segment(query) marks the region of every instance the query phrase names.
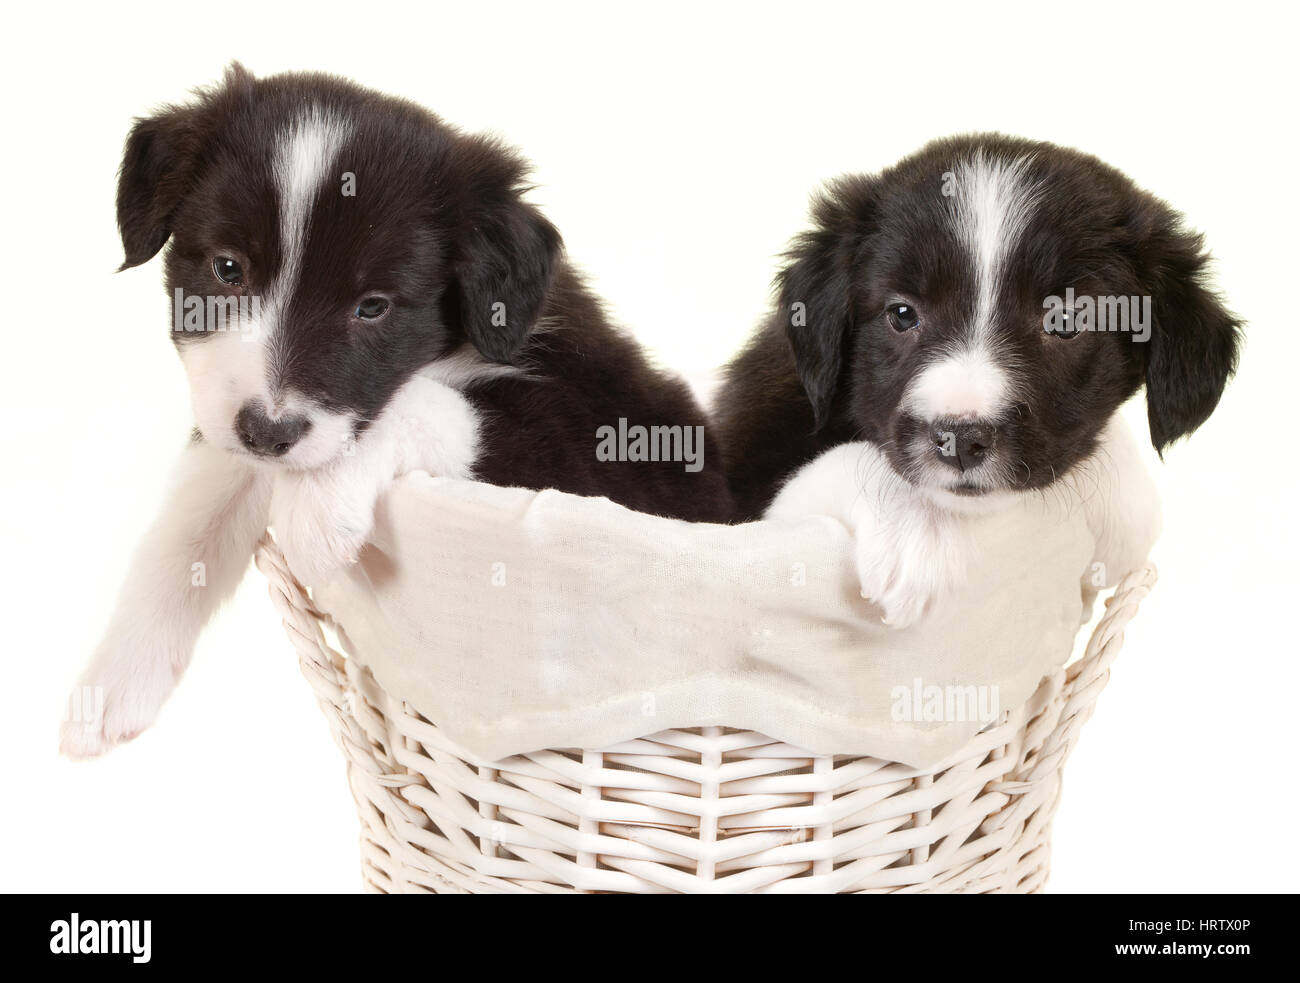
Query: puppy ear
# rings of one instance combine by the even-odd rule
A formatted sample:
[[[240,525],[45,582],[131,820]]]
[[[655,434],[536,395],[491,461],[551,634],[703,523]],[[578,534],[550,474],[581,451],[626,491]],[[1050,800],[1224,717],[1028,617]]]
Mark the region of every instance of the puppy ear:
[[[1212,413],[1237,365],[1242,322],[1227,310],[1208,284],[1209,258],[1200,235],[1186,230],[1178,214],[1159,202],[1153,229],[1141,248],[1152,302],[1152,331],[1146,345],[1145,365],[1149,427],[1153,445],[1161,453],[1174,441],[1193,433]]]
[[[191,184],[200,158],[203,136],[210,126],[209,115],[219,110],[223,103],[250,90],[254,78],[237,62],[232,62],[221,85],[211,90],[199,90],[197,104],[166,107],[156,114],[136,121],[128,136],[118,177],[117,218],[125,256],[120,270],[138,266],[155,256],[170,236],[174,214]]]
[[[832,404],[840,386],[845,363],[845,350],[853,320],[853,271],[875,219],[877,199],[874,180],[861,175],[838,179],[815,197],[812,210],[813,229],[799,235],[785,255],[788,265],[777,275],[778,319],[783,326],[793,354],[798,375],[812,406],[816,431],[829,421]]]
[[[152,117],[137,120],[128,137],[118,179],[117,219],[125,256],[119,270],[138,266],[157,254],[171,234],[171,220],[188,184],[198,149],[196,120],[197,110],[191,107],[172,107]]]
[[[522,200],[524,165],[514,154],[490,141],[471,139],[460,163],[473,176],[455,250],[454,270],[454,314],[475,349],[492,361],[509,364],[540,315],[563,248],[559,232],[535,207]]]

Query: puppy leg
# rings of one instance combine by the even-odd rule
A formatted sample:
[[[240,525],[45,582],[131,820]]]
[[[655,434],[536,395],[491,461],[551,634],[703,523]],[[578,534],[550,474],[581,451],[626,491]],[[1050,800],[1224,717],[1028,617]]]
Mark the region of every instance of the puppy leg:
[[[900,497],[887,502],[880,511],[859,510],[855,516],[856,562],[863,598],[877,604],[882,609],[882,623],[899,630],[913,625],[947,597],[955,585],[966,577],[970,552],[965,524],[922,496],[914,495],[906,505]]]
[[[1089,460],[1071,472],[1065,480],[1082,505],[1087,523],[1096,543],[1093,560],[1083,578],[1085,601],[1090,603],[1097,591],[1115,586],[1121,578],[1144,562],[1160,533],[1162,523],[1161,504],[1154,482],[1141,457],[1136,440],[1127,424],[1117,414],[1107,425],[1101,436],[1097,450]]]
[[[96,756],[133,737],[150,725],[189,662],[198,634],[215,610],[232,594],[245,573],[256,544],[266,526],[270,483],[259,470],[229,453],[196,440],[182,454],[161,513],[137,549],[107,631],[70,698],[68,712],[61,729],[61,751],[72,759]]]
[[[309,471],[280,473],[276,478],[271,503],[271,525],[289,566],[299,578],[310,585],[324,584],[340,569],[355,562],[372,529],[376,502],[398,476],[419,469],[441,477],[471,478],[477,443],[477,421],[471,406],[459,392],[423,376],[417,376],[403,386],[372,425],[328,465]]]
[[[838,519],[854,534],[855,561],[863,598],[879,606],[884,624],[902,629],[918,621],[965,573],[969,550],[964,525],[897,476],[882,453],[869,443],[855,442],[834,447],[799,471],[783,488],[765,514],[769,518],[789,518],[821,513]]]

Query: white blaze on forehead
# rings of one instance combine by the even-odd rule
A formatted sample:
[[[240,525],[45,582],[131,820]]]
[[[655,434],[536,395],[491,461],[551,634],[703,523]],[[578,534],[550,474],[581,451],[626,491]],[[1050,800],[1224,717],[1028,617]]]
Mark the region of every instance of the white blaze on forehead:
[[[348,134],[346,122],[319,106],[312,106],[281,135],[274,167],[274,177],[279,203],[279,221],[282,256],[281,266],[271,292],[286,303],[297,284],[311,223],[312,208],[324,184],[333,178],[333,167]]]
[[[943,418],[993,420],[1000,416],[1012,400],[1013,388],[1005,367],[984,349],[974,348],[958,352],[926,367],[908,387],[903,404],[907,411],[923,420],[932,421]]]
[[[1014,386],[992,328],[1007,260],[1022,234],[1038,200],[1039,186],[1026,175],[1032,158],[997,159],[981,149],[954,166],[955,184],[950,217],[954,234],[972,260],[976,304],[964,338],[946,357],[927,366],[910,385],[904,400],[906,410],[921,418],[994,419],[1003,413],[1013,398]]]
[[[273,169],[273,177],[278,204],[281,263],[263,298],[259,347],[264,361],[263,384],[260,392],[251,394],[249,398],[260,398],[273,418],[287,411],[279,375],[287,359],[282,330],[283,317],[300,281],[305,250],[311,227],[313,206],[322,188],[331,180],[338,156],[348,135],[346,122],[318,106],[311,106],[279,134]]]
[[[955,184],[951,217],[956,235],[970,256],[975,270],[977,303],[971,328],[971,342],[987,343],[992,327],[994,311],[1007,258],[1018,241],[1038,200],[1039,185],[1029,179],[1026,172],[1033,158],[1025,157],[1008,160],[993,158],[980,149],[970,158],[959,162],[954,168]]]
[[[350,429],[350,422],[332,415],[283,390],[278,377],[286,356],[282,334],[283,315],[300,281],[305,249],[311,226],[313,206],[323,186],[333,181],[339,154],[349,134],[346,123],[318,105],[307,108],[278,135],[272,173],[278,204],[281,265],[260,296],[257,316],[243,321],[236,332],[185,342],[180,351],[189,379],[196,420],[206,438],[226,447],[235,442],[235,417],[245,404],[257,401],[271,418],[292,414],[308,415],[314,425],[308,442],[341,441]]]

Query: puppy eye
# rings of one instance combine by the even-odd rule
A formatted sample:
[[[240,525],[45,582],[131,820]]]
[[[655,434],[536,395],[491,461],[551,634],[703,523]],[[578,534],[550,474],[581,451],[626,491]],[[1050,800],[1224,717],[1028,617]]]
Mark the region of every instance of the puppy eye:
[[[1063,310],[1060,314],[1060,321],[1051,333],[1065,340],[1070,340],[1082,333],[1079,312],[1074,310]]]
[[[390,303],[383,297],[369,297],[362,300],[356,309],[355,316],[360,319],[367,320],[375,320],[383,317],[390,310]]]
[[[217,256],[213,261],[213,271],[215,276],[224,283],[231,285],[240,285],[243,281],[243,273],[240,264],[234,259],[228,256]]]
[[[913,306],[903,303],[895,303],[886,308],[887,317],[894,330],[900,332],[906,332],[916,327],[919,323],[919,315]]]

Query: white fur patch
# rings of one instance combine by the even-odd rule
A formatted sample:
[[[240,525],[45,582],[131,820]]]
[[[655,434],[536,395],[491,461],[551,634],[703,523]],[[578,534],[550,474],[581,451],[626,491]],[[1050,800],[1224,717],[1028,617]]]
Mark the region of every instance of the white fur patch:
[[[1162,519],[1159,495],[1132,431],[1117,412],[1101,432],[1097,448],[1091,457],[1075,466],[1058,482],[1068,495],[1081,503],[1097,544],[1093,567],[1084,583],[1097,589],[1114,586],[1120,577],[1136,568],[1145,560],[1161,531]]]
[[[219,333],[202,339],[187,341],[180,346],[179,354],[187,376],[195,422],[208,441],[224,450],[238,453],[242,452],[234,427],[236,417],[243,404],[251,398],[265,398],[267,393],[267,351],[259,323],[241,324],[239,331]]]
[[[420,375],[454,389],[460,389],[478,381],[496,378],[527,376],[527,370],[523,367],[492,362],[485,358],[470,343],[464,343],[458,348],[418,371]]]
[[[308,471],[278,471],[271,504],[271,524],[293,572],[309,585],[323,584],[339,569],[355,561],[372,530],[377,500],[398,476],[414,471],[425,471],[435,476],[471,479],[479,445],[479,419],[474,409],[462,393],[420,373],[400,388],[378,418],[352,447],[324,466]]]
[[[1005,410],[1010,401],[1013,389],[1008,373],[997,357],[982,347],[971,347],[926,367],[909,386],[903,401],[905,410],[926,421],[934,421],[941,418],[994,420]]]
[[[1040,194],[1040,186],[1027,178],[1026,171],[1033,158],[1023,157],[1010,161],[991,158],[979,149],[972,157],[957,164],[955,170],[956,184],[952,217],[955,232],[971,257],[976,273],[977,302],[971,329],[972,345],[988,344],[1006,258],[1019,240]]]

